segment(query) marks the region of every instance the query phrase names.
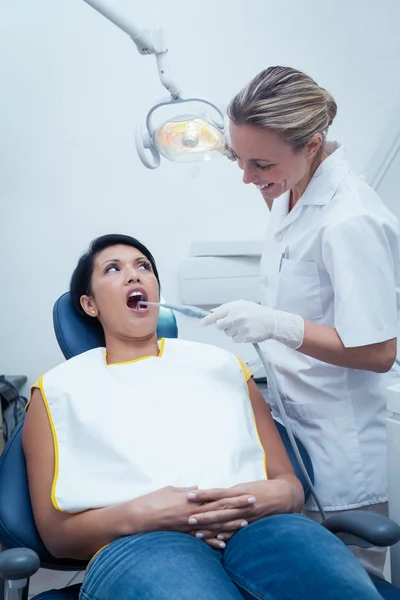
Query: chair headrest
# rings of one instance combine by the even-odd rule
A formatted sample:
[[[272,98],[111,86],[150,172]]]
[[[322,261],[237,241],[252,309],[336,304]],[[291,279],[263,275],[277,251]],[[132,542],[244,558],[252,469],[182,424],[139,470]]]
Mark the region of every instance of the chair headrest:
[[[105,344],[104,336],[101,328],[97,326],[97,321],[94,321],[93,325],[87,320],[75,309],[69,292],[65,292],[56,302],[53,309],[53,325],[57,341],[64,356],[67,359],[97,347],[103,347]],[[157,326],[157,337],[177,338],[178,333],[175,316],[171,310],[164,308],[160,308]]]

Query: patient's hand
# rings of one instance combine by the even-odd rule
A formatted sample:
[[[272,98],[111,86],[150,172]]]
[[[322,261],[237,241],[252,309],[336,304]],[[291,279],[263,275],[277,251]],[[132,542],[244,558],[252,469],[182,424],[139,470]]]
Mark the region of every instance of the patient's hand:
[[[198,486],[184,487],[167,486],[128,502],[124,504],[131,515],[132,533],[143,533],[153,531],[177,531],[188,533],[197,529],[196,525],[190,518],[193,511],[193,506],[187,494],[194,493],[198,490]],[[226,511],[219,514],[215,521],[209,524],[208,528],[216,533],[223,531],[233,531],[240,527],[240,520],[232,522],[232,515],[236,516],[235,512]],[[206,503],[199,503],[196,509],[199,513],[209,510]],[[221,528],[222,524],[226,526]]]
[[[235,531],[218,533],[215,531],[206,530],[202,529],[200,532],[195,530],[188,533],[193,536],[203,541],[215,549],[224,549],[228,540],[235,534]]]
[[[225,543],[240,529],[247,526],[250,521],[250,517],[254,516],[254,507],[255,497],[250,493],[246,493],[245,489],[241,495],[237,489],[231,488],[227,489],[207,490],[191,490],[188,494],[188,498],[192,504],[197,503],[197,507],[192,509],[198,512],[190,517],[189,522],[197,528],[189,533],[202,540],[215,549],[221,549],[225,548]]]
[[[188,492],[197,490],[199,486],[183,487],[167,486],[137,498],[127,503],[131,510],[132,517],[131,521],[135,533],[142,533],[154,531],[179,531],[189,533],[193,528],[188,522],[192,508],[188,496]]]
[[[271,480],[264,480],[245,483],[228,488],[205,490],[191,490],[188,494],[189,501],[195,504],[190,520],[199,532],[215,531],[219,527],[221,532],[230,533],[231,534],[250,523],[271,515],[292,512],[293,498],[295,493],[294,484],[286,479],[277,479]],[[198,510],[201,505],[202,511]]]
[[[196,513],[208,515],[206,521],[208,526],[204,527],[203,522],[197,524],[195,519],[191,516],[194,511],[192,494],[200,493],[197,486],[182,488],[168,486],[125,503],[131,515],[132,533],[142,533],[154,531],[178,531],[191,534],[203,540],[214,548],[223,548],[227,539],[240,528],[247,525],[246,515],[252,513],[252,496],[245,493],[229,500],[222,500],[218,503],[213,501],[197,500],[196,505]],[[223,540],[217,538],[218,535],[223,535]]]

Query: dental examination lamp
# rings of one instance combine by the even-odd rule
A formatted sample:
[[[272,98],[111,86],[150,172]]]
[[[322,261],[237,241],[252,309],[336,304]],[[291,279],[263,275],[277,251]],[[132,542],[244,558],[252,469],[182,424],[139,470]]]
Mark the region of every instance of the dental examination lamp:
[[[141,55],[155,55],[160,81],[170,94],[170,98],[159,102],[148,112],[145,127],[135,127],[135,143],[140,160],[147,168],[154,169],[160,165],[160,155],[172,161],[183,162],[205,161],[221,155],[233,158],[226,146],[225,137],[224,113],[211,102],[197,98],[184,99],[172,78],[168,62],[168,51],[162,30],[143,30],[137,26],[111,6],[112,0],[82,0],[127,34],[135,44]]]

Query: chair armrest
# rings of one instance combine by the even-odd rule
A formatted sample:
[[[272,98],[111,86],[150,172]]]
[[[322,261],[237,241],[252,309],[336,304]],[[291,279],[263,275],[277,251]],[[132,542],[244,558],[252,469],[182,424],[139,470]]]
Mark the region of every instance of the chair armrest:
[[[398,524],[387,517],[379,514],[367,511],[358,510],[356,511],[350,511],[329,517],[321,524],[334,534],[349,534],[367,542],[374,546],[384,547],[396,544],[400,539],[400,527]]]
[[[40,561],[38,555],[33,551],[27,548],[16,548],[14,549],[10,549],[0,552],[0,578],[6,580],[19,580],[28,579],[40,569]]]

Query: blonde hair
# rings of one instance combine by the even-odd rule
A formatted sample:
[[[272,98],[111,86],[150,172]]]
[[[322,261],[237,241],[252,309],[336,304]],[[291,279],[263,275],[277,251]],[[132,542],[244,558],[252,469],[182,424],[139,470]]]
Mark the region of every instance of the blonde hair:
[[[228,108],[228,115],[231,120],[238,125],[251,125],[272,130],[278,133],[295,150],[305,147],[314,134],[319,133],[325,138],[328,129],[337,114],[337,105],[330,93],[320,86],[310,77],[304,73],[289,67],[275,66],[261,72],[242,90],[231,101]]]

